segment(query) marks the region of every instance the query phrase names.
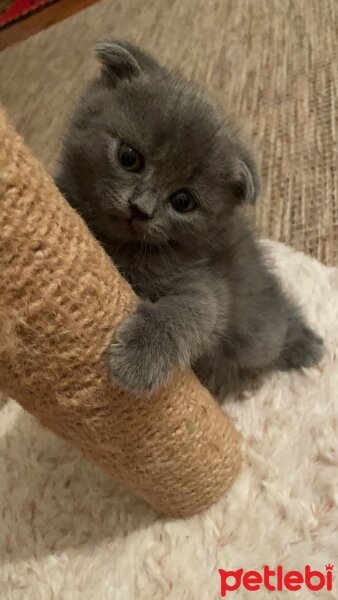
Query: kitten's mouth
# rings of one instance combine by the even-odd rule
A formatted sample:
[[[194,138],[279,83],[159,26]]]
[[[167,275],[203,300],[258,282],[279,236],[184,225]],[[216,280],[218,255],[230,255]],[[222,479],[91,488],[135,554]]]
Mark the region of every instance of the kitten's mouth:
[[[126,223],[129,228],[133,231],[137,231],[141,229],[143,230],[144,226],[141,221],[136,218],[128,217],[113,217],[113,219],[118,225],[118,222],[122,223]]]
[[[120,217],[113,215],[109,215],[109,224],[113,227],[115,232],[122,235],[127,237],[131,237],[135,239],[141,239],[144,237],[146,229],[144,222],[136,218],[128,217]]]

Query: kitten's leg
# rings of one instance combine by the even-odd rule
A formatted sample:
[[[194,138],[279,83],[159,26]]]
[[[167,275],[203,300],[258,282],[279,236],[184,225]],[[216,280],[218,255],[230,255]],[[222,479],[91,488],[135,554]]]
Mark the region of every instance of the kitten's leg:
[[[218,313],[217,300],[206,286],[199,285],[187,287],[184,293],[163,297],[155,303],[141,302],[130,316],[126,318],[118,330],[116,338],[109,348],[110,367],[113,378],[124,388],[137,391],[153,391],[164,385],[175,367],[184,367],[210,347],[215,329],[218,321]]]
[[[221,402],[230,394],[235,395],[241,386],[242,374],[240,371],[238,362],[233,357],[225,356],[221,344],[209,354],[205,354],[197,361],[193,365],[193,369],[199,380],[211,393],[217,400]]]
[[[277,367],[283,370],[295,368],[296,369],[303,367],[311,367],[317,364],[322,358],[324,350],[323,339],[314,332],[311,328],[307,326],[303,320],[298,314],[294,314],[290,319],[284,344],[277,362]]]
[[[282,314],[276,313],[274,319],[263,322],[256,322],[257,328],[255,332],[249,329],[244,337],[236,342],[236,353],[240,368],[245,369],[259,369],[277,368],[283,370],[315,366],[323,356],[323,339],[307,326],[296,305],[288,301],[285,306],[287,310]]]

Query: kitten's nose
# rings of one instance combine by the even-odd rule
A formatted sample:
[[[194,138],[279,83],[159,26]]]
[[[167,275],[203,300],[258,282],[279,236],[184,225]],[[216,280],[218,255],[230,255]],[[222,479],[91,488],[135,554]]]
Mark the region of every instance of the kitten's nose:
[[[138,205],[131,205],[131,219],[142,221],[148,220],[152,217],[149,215],[141,209],[136,206]]]
[[[153,195],[146,192],[133,198],[129,201],[131,209],[131,218],[141,221],[152,219],[155,208],[156,201]]]

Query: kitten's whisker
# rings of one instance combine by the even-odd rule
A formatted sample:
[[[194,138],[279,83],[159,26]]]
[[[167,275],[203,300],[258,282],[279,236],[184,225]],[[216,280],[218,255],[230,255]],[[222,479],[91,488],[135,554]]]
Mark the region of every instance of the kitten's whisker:
[[[172,258],[169,253],[167,254],[165,250],[168,249],[169,251],[169,248],[167,242],[164,241],[162,247],[163,254],[167,260],[168,265],[170,265],[172,261],[171,258]]]
[[[177,258],[177,256],[174,250],[168,241],[166,241],[164,242],[169,251],[169,252],[174,260],[178,259]]]
[[[167,244],[166,242],[163,242],[164,246],[161,243],[159,246],[160,252],[162,252],[162,254],[167,263],[168,266],[171,266],[172,262],[165,252],[165,248]]]
[[[165,260],[167,258],[164,252],[162,244],[159,244],[158,246],[159,254],[160,254],[162,258],[163,256]]]
[[[146,243],[146,238],[145,233],[143,237],[144,251],[144,259],[143,264],[147,265],[147,261],[149,257],[149,253],[148,252],[149,248],[147,242]]]
[[[143,266],[145,261],[145,255],[146,251],[145,244],[145,234],[144,232],[141,242],[141,246],[140,250],[141,250],[140,254],[140,258],[143,259],[141,263],[141,266]]]

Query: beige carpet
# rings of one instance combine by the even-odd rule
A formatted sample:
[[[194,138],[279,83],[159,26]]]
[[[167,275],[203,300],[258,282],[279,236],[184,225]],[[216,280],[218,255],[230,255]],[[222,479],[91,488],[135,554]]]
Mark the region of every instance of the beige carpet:
[[[246,468],[228,496],[201,516],[183,521],[160,519],[154,512],[84,461],[77,452],[43,429],[14,402],[3,399],[0,415],[0,600],[217,600],[220,596],[218,569],[262,569],[263,564],[301,570],[306,563],[323,572],[327,563],[338,565],[338,400],[338,271],[277,244],[273,248],[282,277],[304,305],[311,321],[326,338],[326,355],[320,367],[299,373],[271,374],[256,393],[248,393],[244,403],[230,403],[229,410],[245,439]],[[338,2],[334,0],[103,0],[100,4],[39,35],[0,54],[0,97],[31,147],[50,169],[55,159],[63,122],[80,85],[96,68],[88,49],[100,36],[127,37],[146,46],[167,63],[179,67],[194,78],[233,115],[241,119],[255,140],[265,184],[265,193],[257,207],[257,221],[265,236],[284,241],[330,264],[337,264],[338,212],[337,192]],[[337,578],[334,572],[334,590],[314,594],[303,587],[299,592],[246,592],[243,588],[226,598],[270,600],[289,598],[331,600],[338,598]]]
[[[242,121],[254,140],[261,163],[265,189],[256,211],[257,222],[264,236],[289,243],[329,264],[337,264],[338,250],[338,105],[338,0],[103,0],[99,4],[40,34],[0,54],[0,100],[7,106],[19,129],[38,156],[51,168],[55,158],[64,119],[83,81],[92,73],[95,66],[90,54],[90,48],[97,39],[108,36],[128,38],[143,45],[168,64],[177,66],[192,77],[231,114]]]
[[[263,587],[255,593],[241,589],[225,597],[230,600],[311,600],[336,600],[338,596],[338,402],[338,269],[326,267],[302,254],[276,244],[273,248],[278,270],[289,287],[304,303],[310,320],[326,338],[326,354],[321,366],[304,372],[271,374],[256,393],[248,392],[242,402],[230,402],[228,409],[245,440],[246,467],[229,494],[202,515],[190,519],[180,520],[159,518],[152,510],[84,460],[62,440],[45,430],[13,401],[6,402],[0,412],[0,600],[217,600],[221,597],[218,569],[262,570],[264,563],[274,570],[277,564],[288,570],[304,571],[305,564],[325,573],[325,564],[334,563],[334,587],[331,592],[324,589],[314,594],[304,586],[297,592],[270,592]]]

